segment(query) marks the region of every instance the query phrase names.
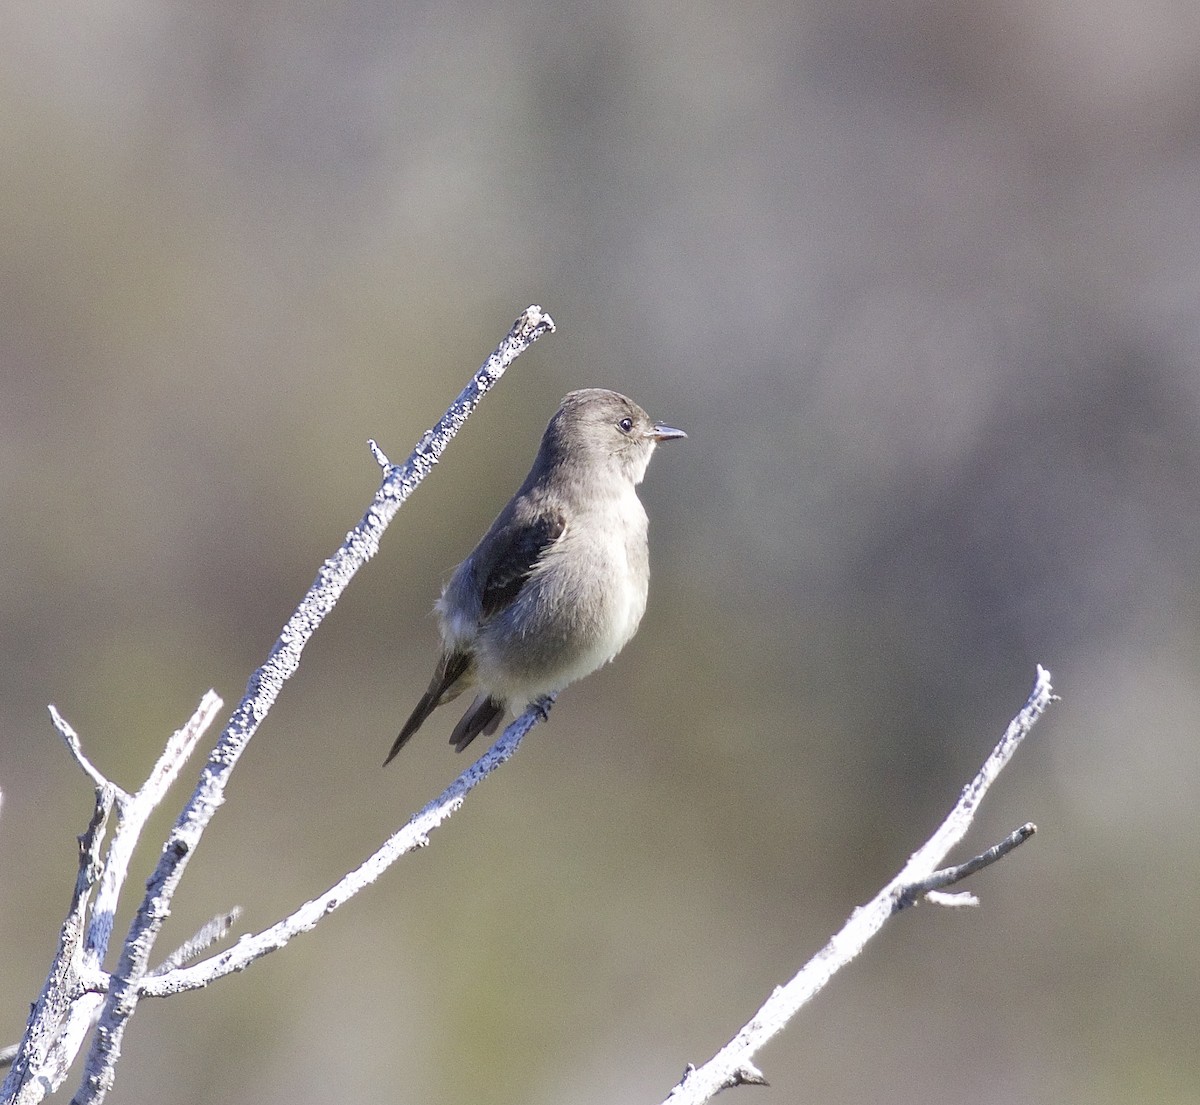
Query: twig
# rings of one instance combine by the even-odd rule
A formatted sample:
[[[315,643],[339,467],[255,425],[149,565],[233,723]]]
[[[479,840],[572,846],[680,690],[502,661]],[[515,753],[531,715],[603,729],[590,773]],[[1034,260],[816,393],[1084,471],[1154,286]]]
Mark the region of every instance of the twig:
[[[381,535],[409,495],[418,486],[483,397],[520,353],[555,325],[538,306],[530,306],[433,429],[424,435],[404,466],[390,466],[364,517],[349,533],[340,548],[320,568],[317,577],[284,627],[265,663],[252,674],[245,695],[222,732],[192,796],[172,828],[124,944],[112,978],[87,1062],[84,1078],[72,1105],[98,1105],[112,1086],[126,1026],[135,1009],[152,950],[188,862],[217,808],[222,804],[230,773],[286,682],[297,669],[304,647],[360,568],[377,552]]]
[[[385,472],[391,467],[391,462],[383,451],[374,439],[368,439],[368,446],[372,453],[376,461]]]
[[[172,953],[158,966],[149,972],[150,977],[159,976],[183,966],[199,957],[214,944],[225,938],[242,912],[241,906],[235,906],[227,912],[213,918],[204,925],[187,941]]]
[[[91,762],[83,752],[81,741],[73,727],[62,717],[55,705],[49,704],[48,709],[55,729],[59,732],[76,762],[97,788],[111,787],[118,807],[129,801],[129,795],[119,787],[106,778]]]
[[[750,1021],[713,1058],[700,1067],[689,1066],[684,1076],[665,1100],[664,1105],[698,1105],[709,1100],[723,1089],[745,1084],[763,1084],[764,1078],[750,1060],[763,1045],[783,1029],[794,1014],[818,993],[838,970],[855,958],[884,924],[908,902],[926,892],[921,888],[934,876],[939,862],[966,833],[985,794],[1054,697],[1049,672],[1038,665],[1036,687],[974,779],[963,791],[952,811],[930,839],[909,860],[899,874],[868,903],[856,909],[841,930],[789,982],[775,990]],[[977,870],[1017,847],[1019,840],[1011,844],[1004,842],[960,867]],[[1008,839],[1032,835],[1023,828]],[[935,885],[950,885],[935,880]]]
[[[922,897],[927,897],[974,874],[1002,858],[1036,833],[1036,826],[1030,822],[1021,826],[995,845],[969,860],[934,872],[922,879],[918,879],[901,888],[897,896],[898,909],[903,909],[914,904]],[[938,904],[948,905],[961,904],[953,900],[948,901],[940,900]],[[955,895],[946,895],[945,898],[954,899]]]
[[[284,946],[295,936],[308,931],[371,883],[403,855],[428,844],[429,835],[460,807],[467,794],[516,753],[526,733],[536,724],[546,719],[556,696],[550,695],[533,704],[504,730],[500,738],[482,757],[465,770],[439,797],[428,804],[356,869],[348,873],[324,894],[308,902],[276,924],[252,936],[243,936],[233,947],[192,966],[160,973],[143,980],[138,992],[144,997],[161,997],[203,987],[224,976],[247,968],[252,962]]]

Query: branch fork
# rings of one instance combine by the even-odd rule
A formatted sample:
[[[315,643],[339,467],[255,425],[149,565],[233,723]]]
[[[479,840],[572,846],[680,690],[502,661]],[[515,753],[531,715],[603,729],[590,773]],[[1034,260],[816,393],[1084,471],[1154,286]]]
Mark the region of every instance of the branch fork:
[[[690,1068],[662,1105],[700,1105],[724,1089],[747,1083],[746,1072],[762,1077],[750,1059],[789,1022],[796,1012],[814,998],[838,970],[853,960],[891,917],[922,898],[937,904],[965,905],[961,895],[943,895],[943,889],[1000,860],[1035,832],[1033,824],[1024,825],[996,845],[965,863],[943,869],[937,866],[965,835],[986,793],[1051,702],[1055,700],[1049,671],[1039,665],[1033,691],[973,780],[965,787],[953,809],[927,842],[913,854],[900,872],[869,902],[855,909],[841,930],[786,984],[777,988],[738,1033],[704,1065]]]

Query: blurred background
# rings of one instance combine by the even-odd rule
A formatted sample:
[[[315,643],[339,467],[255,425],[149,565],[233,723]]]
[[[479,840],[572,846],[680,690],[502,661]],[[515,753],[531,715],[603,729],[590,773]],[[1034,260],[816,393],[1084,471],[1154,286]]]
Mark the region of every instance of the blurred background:
[[[1110,2],[486,3],[40,2],[9,5],[0,50],[0,789],[0,1043],[17,1040],[53,953],[92,793],[49,726],[45,704],[58,704],[101,769],[132,789],[210,685],[233,707],[317,569],[363,512],[380,479],[366,439],[402,460],[528,303],[543,303],[560,328],[518,361],[395,522],[381,550],[328,620],[242,762],[158,944],[164,956],[220,909],[245,906],[239,931],[257,930],[323,890],[467,766],[445,744],[456,713],[439,714],[386,772],[379,762],[432,670],[436,592],[523,476],[557,399],[579,385],[614,386],[691,436],[658,452],[645,484],[655,579],[642,631],[616,663],[562,695],[550,721],[432,842],[312,934],[211,991],[142,1006],[128,1035],[113,1102],[631,1103],[660,1101],[689,1063],[708,1058],[926,838],[1024,700],[1042,661],[1062,696],[1002,779],[959,857],[1033,819],[1040,835],[973,883],[981,910],[905,913],[759,1057],[772,1085],[755,1102],[1177,1103],[1199,1101],[1200,717],[1200,9],[1181,1]],[[137,891],[200,767],[198,759],[151,826],[129,883]]]

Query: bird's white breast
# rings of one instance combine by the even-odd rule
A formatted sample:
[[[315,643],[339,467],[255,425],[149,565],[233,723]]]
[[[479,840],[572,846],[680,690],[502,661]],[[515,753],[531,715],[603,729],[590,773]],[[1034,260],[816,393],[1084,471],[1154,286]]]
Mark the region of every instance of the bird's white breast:
[[[607,504],[591,527],[591,532],[605,535],[597,556],[596,574],[607,619],[607,627],[600,637],[592,654],[596,666],[612,659],[634,635],[646,608],[648,587],[647,545],[647,516],[633,487],[629,486],[624,493]]]
[[[539,695],[562,689],[614,658],[635,634],[646,607],[648,586],[647,517],[632,485],[625,492],[591,503],[586,514],[572,514],[559,541],[549,549],[532,575],[517,603],[525,633],[515,642],[510,629],[499,624],[509,615],[503,615],[482,631],[478,642],[477,661],[480,683],[491,687],[516,708]],[[503,652],[493,651],[501,635],[506,642]]]

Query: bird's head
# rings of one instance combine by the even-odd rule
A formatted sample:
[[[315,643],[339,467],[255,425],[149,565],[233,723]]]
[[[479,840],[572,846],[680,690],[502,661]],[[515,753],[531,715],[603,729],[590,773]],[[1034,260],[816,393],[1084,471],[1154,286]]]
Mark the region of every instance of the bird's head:
[[[562,401],[546,430],[542,446],[556,461],[582,473],[613,469],[635,485],[642,481],[656,443],[687,437],[683,431],[652,420],[645,410],[624,395],[607,389],[591,388],[571,392]]]

